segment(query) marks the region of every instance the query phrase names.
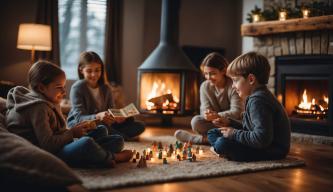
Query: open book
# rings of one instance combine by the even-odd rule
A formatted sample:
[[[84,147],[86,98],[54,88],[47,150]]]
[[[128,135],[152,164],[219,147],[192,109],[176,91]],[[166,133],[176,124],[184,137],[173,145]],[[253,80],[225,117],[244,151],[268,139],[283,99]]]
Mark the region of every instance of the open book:
[[[108,109],[109,113],[114,117],[125,117],[125,118],[133,116],[140,114],[140,113],[133,103],[130,104],[123,108],[119,109]]]

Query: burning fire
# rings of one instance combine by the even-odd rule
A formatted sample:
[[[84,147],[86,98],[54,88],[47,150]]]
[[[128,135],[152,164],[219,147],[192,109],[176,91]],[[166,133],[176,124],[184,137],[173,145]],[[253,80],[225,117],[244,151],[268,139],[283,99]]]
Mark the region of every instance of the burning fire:
[[[145,102],[146,104],[147,109],[150,110],[162,109],[164,114],[165,113],[169,113],[168,112],[164,110],[176,110],[178,106],[179,100],[178,96],[173,95],[171,90],[167,88],[165,83],[163,82],[158,82],[154,81],[150,92],[147,97]]]
[[[308,101],[307,90],[305,89],[302,96],[302,100],[300,104],[296,107],[296,111],[298,114],[305,115],[318,115],[318,118],[320,115],[324,115],[327,113],[328,109],[328,103],[329,101],[327,96],[325,95],[324,94],[323,99],[319,100],[317,103],[315,98],[312,98],[311,102]]]

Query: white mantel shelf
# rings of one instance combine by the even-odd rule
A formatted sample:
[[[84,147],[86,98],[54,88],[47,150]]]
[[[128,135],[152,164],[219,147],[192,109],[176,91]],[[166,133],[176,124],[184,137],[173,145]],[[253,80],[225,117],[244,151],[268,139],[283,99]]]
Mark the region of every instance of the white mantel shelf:
[[[241,35],[244,36],[254,36],[252,37],[273,34],[274,34],[290,32],[305,31],[322,30],[328,29],[329,30],[333,30],[333,15],[325,15],[327,16],[310,17],[305,19],[303,18],[292,19],[288,19],[284,21],[265,21],[256,23],[242,24],[241,27]]]

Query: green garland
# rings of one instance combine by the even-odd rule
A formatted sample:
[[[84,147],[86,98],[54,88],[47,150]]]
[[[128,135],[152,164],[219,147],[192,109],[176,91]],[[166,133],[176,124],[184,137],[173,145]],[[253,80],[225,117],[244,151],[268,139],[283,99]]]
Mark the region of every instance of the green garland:
[[[287,17],[288,19],[297,18],[302,18],[302,10],[306,8],[310,10],[310,17],[326,15],[332,15],[333,13],[333,6],[328,5],[327,3],[315,1],[307,5],[297,6],[294,8],[287,7],[285,8],[280,7],[276,8],[272,7],[270,9],[262,10],[256,6],[254,8],[251,12],[247,14],[247,18],[246,20],[251,23],[253,22],[252,15],[257,13],[260,17],[260,21],[267,21],[278,20],[279,18],[279,12],[283,10],[288,12],[287,13]]]

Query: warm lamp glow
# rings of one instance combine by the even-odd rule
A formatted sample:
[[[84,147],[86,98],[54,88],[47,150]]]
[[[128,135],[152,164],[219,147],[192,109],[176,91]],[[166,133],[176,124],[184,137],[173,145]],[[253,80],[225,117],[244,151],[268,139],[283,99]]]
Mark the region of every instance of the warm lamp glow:
[[[302,10],[303,18],[308,18],[310,13],[310,10],[308,9],[304,9]]]
[[[281,21],[285,21],[287,18],[287,12],[285,11],[280,11],[279,14],[279,20]]]
[[[52,49],[51,46],[51,27],[47,25],[37,24],[20,24],[19,28],[17,46],[18,49],[31,50],[32,52],[32,57],[31,59],[33,63],[34,61],[34,51],[36,50],[45,51],[49,51]]]
[[[258,14],[253,14],[252,17],[254,23],[261,21],[260,20],[260,15]]]

